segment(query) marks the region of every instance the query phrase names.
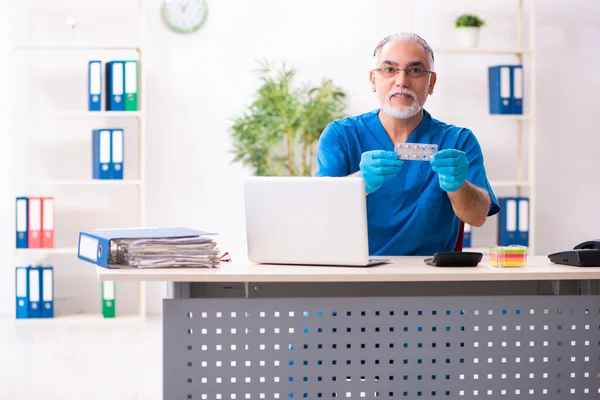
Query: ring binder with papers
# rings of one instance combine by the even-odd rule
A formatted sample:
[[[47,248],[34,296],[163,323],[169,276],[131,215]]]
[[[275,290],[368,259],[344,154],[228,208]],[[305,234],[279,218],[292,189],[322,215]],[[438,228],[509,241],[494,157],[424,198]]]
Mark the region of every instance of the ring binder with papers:
[[[97,230],[80,232],[78,247],[78,258],[105,268],[129,268],[186,267],[215,267],[219,265],[220,254],[215,241],[210,237],[217,234],[185,228],[141,228],[139,229]]]

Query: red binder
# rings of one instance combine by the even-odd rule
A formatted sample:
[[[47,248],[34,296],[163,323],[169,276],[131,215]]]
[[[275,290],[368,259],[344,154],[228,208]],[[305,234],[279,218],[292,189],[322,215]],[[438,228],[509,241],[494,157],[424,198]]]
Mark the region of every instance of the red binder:
[[[45,197],[40,200],[42,200],[42,230],[41,247],[46,248],[54,248],[54,197]]]
[[[42,206],[40,197],[29,197],[29,211],[28,222],[29,226],[28,235],[28,248],[41,248],[42,244],[41,238],[42,228]]]

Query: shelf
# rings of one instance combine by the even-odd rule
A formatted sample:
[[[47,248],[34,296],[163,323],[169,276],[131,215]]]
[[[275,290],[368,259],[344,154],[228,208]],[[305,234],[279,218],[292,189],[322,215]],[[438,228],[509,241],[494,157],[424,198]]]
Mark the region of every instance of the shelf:
[[[16,45],[14,49],[23,50],[133,50],[137,51],[141,49],[140,44],[104,44],[100,43],[96,44],[90,43],[22,43]]]
[[[17,186],[34,185],[46,185],[69,186],[124,186],[141,185],[142,181],[140,180],[99,180],[89,179],[87,180],[32,180],[16,181],[13,183]]]
[[[530,185],[528,181],[503,181],[499,180],[501,181],[491,181],[489,182],[492,187],[492,188],[497,187],[529,187]]]
[[[36,116],[45,117],[115,117],[121,118],[126,117],[133,117],[137,118],[141,117],[142,113],[141,111],[38,111],[34,111],[32,112],[18,112],[17,116],[24,115],[22,116],[32,117]]]
[[[65,247],[63,248],[16,248],[14,253],[21,254],[77,254],[77,247]]]
[[[467,48],[439,48],[437,49],[433,48],[434,53],[459,54],[505,54],[509,55],[513,54],[517,55],[522,54],[531,54],[533,50],[529,49],[516,48],[512,49],[490,48],[491,49],[475,48],[471,49]]]

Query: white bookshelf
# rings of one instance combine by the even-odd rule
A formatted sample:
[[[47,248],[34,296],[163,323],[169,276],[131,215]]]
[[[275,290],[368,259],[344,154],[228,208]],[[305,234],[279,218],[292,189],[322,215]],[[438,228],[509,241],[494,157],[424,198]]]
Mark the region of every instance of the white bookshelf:
[[[14,182],[14,186],[50,186],[48,185],[57,186],[143,186],[143,180],[94,180],[90,179],[88,180],[19,180]]]
[[[66,51],[87,53],[96,52],[98,59],[114,57],[119,58],[123,51],[136,52],[138,64],[138,111],[104,111],[106,95],[104,69],[103,76],[102,111],[87,111],[87,86],[81,96],[81,108],[72,110],[25,110],[14,108],[10,144],[14,148],[18,134],[17,123],[20,119],[43,121],[54,118],[62,118],[66,126],[74,119],[89,122],[90,142],[89,151],[91,151],[91,130],[97,128],[99,123],[94,119],[102,118],[102,125],[112,125],[111,119],[115,118],[119,120],[132,119],[137,121],[137,139],[137,159],[125,159],[125,164],[137,163],[138,174],[134,179],[112,180],[99,180],[91,178],[91,166],[77,166],[83,168],[90,168],[90,179],[17,179],[13,175],[12,190],[12,199],[26,192],[28,188],[47,187],[70,187],[83,193],[91,188],[106,188],[107,194],[119,187],[133,187],[137,189],[137,226],[146,226],[146,113],[147,103],[146,99],[145,36],[146,22],[145,1],[136,0],[136,14],[131,18],[137,20],[137,40],[121,43],[64,42],[23,42],[15,41],[13,45],[13,71],[16,71],[16,63],[21,54],[33,52],[61,57]],[[13,266],[17,263],[19,257],[38,257],[43,260],[49,255],[64,255],[77,259],[77,236],[72,241],[65,247],[14,249]],[[137,313],[133,315],[120,314],[117,300],[116,320],[123,321],[146,320],[146,282],[138,282],[139,294],[136,305]],[[92,324],[102,318],[102,314],[75,314],[59,315],[55,312],[54,321],[42,320],[23,320],[27,323],[33,324],[42,322],[51,323],[72,322],[79,325],[83,321],[89,320]],[[15,26],[27,21],[21,21],[14,15]],[[17,83],[13,81],[13,93],[17,93]],[[87,63],[80,73],[87,75]],[[12,5],[15,11],[19,2],[15,0]],[[87,263],[80,268],[93,268]],[[61,199],[55,198],[55,206]],[[55,293],[55,298],[60,297],[60,293]],[[94,3],[90,3],[88,7],[94,7]],[[15,219],[12,217],[13,230]],[[115,28],[107,25],[109,30]],[[105,319],[108,323],[113,319]],[[85,262],[77,260],[80,264]],[[94,300],[101,302],[100,298]]]
[[[71,118],[93,118],[95,117],[100,118],[141,118],[143,113],[142,112],[124,111],[72,111],[67,110],[63,111],[39,111],[17,112],[17,117],[48,117]]]
[[[137,51],[141,50],[141,44],[105,44],[83,43],[19,43],[14,46],[16,50],[133,50]]]
[[[514,188],[517,196],[522,196],[527,189],[529,201],[529,240],[528,255],[535,255],[536,226],[535,221],[536,198],[535,185],[536,174],[535,169],[535,126],[536,106],[535,43],[536,7],[536,0],[517,0],[515,4],[516,8],[516,22],[514,26],[516,34],[516,41],[513,48],[471,48],[433,47],[434,54],[456,54],[462,56],[492,55],[509,56],[514,56],[514,64],[523,64],[526,56],[528,65],[524,69],[524,77],[527,89],[524,100],[524,110],[528,114],[518,115],[445,115],[436,113],[434,117],[441,120],[449,119],[454,120],[477,120],[514,121],[517,159],[516,172],[516,180],[495,180],[493,176],[488,176],[492,188]],[[415,0],[405,0],[404,5],[405,14],[403,20],[408,27],[408,31],[415,32],[415,7],[427,6]],[[476,8],[479,3],[473,0],[469,12],[477,13]],[[464,250],[488,252],[487,248],[473,247]],[[525,152],[523,141],[523,135],[527,135],[527,152]],[[525,43],[526,28],[529,43]],[[527,176],[525,176],[525,166],[527,166]],[[528,7],[528,16],[526,16],[526,7]],[[527,129],[523,126],[527,122]]]
[[[27,249],[28,248],[15,249],[15,253],[19,255],[26,254],[36,254],[40,255],[53,254],[73,254],[73,255],[77,254],[77,247],[64,247],[62,248],[54,248],[46,249],[48,248],[39,249],[35,248]]]

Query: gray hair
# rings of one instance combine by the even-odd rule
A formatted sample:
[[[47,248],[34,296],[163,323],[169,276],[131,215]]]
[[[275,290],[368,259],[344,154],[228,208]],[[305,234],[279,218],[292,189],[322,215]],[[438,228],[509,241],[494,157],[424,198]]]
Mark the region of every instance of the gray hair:
[[[383,46],[390,42],[395,41],[411,41],[416,42],[421,45],[427,56],[428,61],[430,65],[430,70],[434,70],[434,55],[433,51],[427,42],[423,38],[416,34],[412,33],[405,32],[403,33],[389,35],[382,39],[377,45],[374,50],[373,57],[376,58],[379,54]]]

